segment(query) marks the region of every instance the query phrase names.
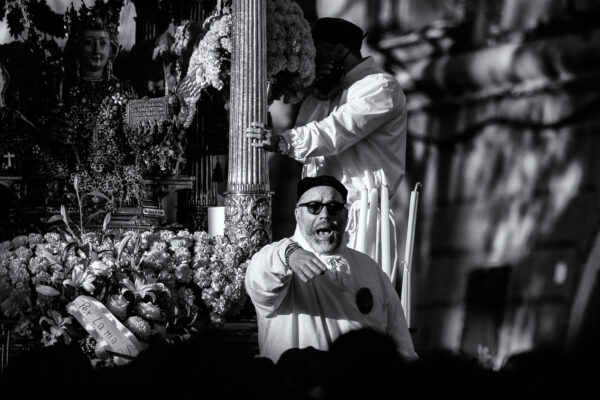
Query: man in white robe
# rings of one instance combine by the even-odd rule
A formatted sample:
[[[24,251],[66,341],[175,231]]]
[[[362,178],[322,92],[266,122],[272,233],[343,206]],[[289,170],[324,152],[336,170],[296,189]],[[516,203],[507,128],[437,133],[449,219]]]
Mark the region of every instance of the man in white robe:
[[[311,346],[319,350],[326,350],[341,334],[367,326],[389,335],[395,340],[400,355],[408,359],[417,358],[398,296],[386,275],[370,257],[345,246],[344,232],[349,211],[345,208],[347,191],[338,180],[328,175],[301,179],[297,188],[298,201],[295,211],[297,226],[294,236],[265,246],[251,258],[246,275],[246,289],[255,307],[257,313],[259,346],[261,355],[277,362],[282,353],[291,348],[305,348]]]
[[[363,37],[362,30],[351,22],[334,18],[321,18],[312,30],[317,52],[318,79],[332,80],[328,78],[341,69],[346,71],[338,82],[325,95],[318,90],[321,86],[318,80],[314,89],[303,101],[298,114],[295,127],[282,132],[272,131],[254,123],[248,130],[247,137],[258,140],[252,146],[282,153],[304,163],[302,176],[332,175],[342,182],[348,190],[348,200],[351,205],[349,223],[347,228],[349,235],[348,247],[356,248],[360,199],[360,191],[367,186],[365,172],[373,177],[373,186],[381,192],[382,183],[387,183],[390,198],[397,191],[405,172],[406,134],[406,98],[397,80],[377,66],[372,57],[363,58],[360,50]],[[379,242],[379,228],[377,234],[367,238],[372,242],[366,247],[372,249],[366,253],[380,260],[380,251],[374,245]],[[397,254],[397,241],[392,228],[391,233],[391,258],[395,264]],[[394,219],[390,216],[393,227]]]

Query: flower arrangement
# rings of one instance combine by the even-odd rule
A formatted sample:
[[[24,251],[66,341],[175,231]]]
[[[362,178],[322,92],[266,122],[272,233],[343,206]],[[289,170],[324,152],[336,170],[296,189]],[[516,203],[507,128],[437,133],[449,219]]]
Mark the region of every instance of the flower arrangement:
[[[191,54],[185,76],[179,83],[176,90],[177,95],[181,102],[181,106],[178,118],[181,124],[186,128],[190,126],[195,116],[197,104],[203,91],[209,92],[213,91],[218,92],[229,84],[229,76],[231,53],[231,16],[227,7],[217,10],[203,22],[202,30]],[[228,91],[224,91],[222,95],[224,104],[228,105]],[[174,42],[174,49],[179,48],[178,41]]]
[[[200,26],[195,21],[185,20],[176,28],[173,44],[171,46],[171,52],[177,57],[176,70],[177,81],[179,82],[182,77],[186,75],[189,63],[196,41],[202,30]]]
[[[248,257],[252,254],[248,245],[232,245],[222,236],[213,237],[204,232],[181,231],[176,233],[166,230],[112,234],[107,232],[111,214],[107,214],[100,232],[86,232],[82,220],[78,228],[71,220],[64,206],[59,217],[65,226],[44,235],[35,233],[20,236],[0,244],[0,315],[18,320],[14,333],[20,339],[37,340],[47,346],[61,341],[68,344],[75,339],[94,361],[110,365],[114,360],[104,349],[102,341],[97,341],[71,316],[74,301],[84,295],[99,301],[141,344],[159,340],[173,341],[186,339],[202,328],[204,319],[218,325],[224,322],[225,317],[239,312],[245,301],[244,280]]]
[[[314,59],[316,53],[312,39],[310,26],[298,4],[290,0],[268,0],[267,5],[267,75],[278,82],[279,92],[276,96],[283,95],[286,102],[297,103],[302,99],[304,90],[311,84],[315,76],[315,68]],[[204,23],[208,28],[206,33],[195,49],[190,60],[189,71],[194,71],[197,84],[203,89],[209,86],[219,90],[228,84],[229,79],[231,52],[231,30],[232,16],[226,9],[223,14],[210,16]]]
[[[301,101],[307,87],[311,85],[315,77],[315,66],[314,61],[316,53],[311,34],[309,22],[304,18],[302,10],[296,2],[291,0],[268,0],[267,5],[267,75],[277,81],[273,95],[273,99],[283,97],[284,101],[295,104]]]
[[[175,103],[174,93],[176,88],[183,76],[186,75],[193,49],[198,37],[202,32],[201,28],[196,22],[188,20],[183,20],[177,27],[173,36],[169,30],[165,31],[157,40],[156,45],[153,51],[153,60],[160,60],[162,64],[164,76],[165,94],[168,95],[171,102]],[[173,72],[173,65],[176,67]]]
[[[202,90],[210,86],[220,91],[229,81],[229,73],[232,47],[231,36],[231,28],[232,16],[227,10],[222,14],[214,14],[205,21],[203,26],[206,31],[205,35],[198,43],[191,56],[188,71],[194,74],[196,83]]]
[[[134,157],[134,161],[132,166],[140,170],[145,176],[178,175],[186,162],[185,156],[186,138],[184,130],[178,128],[176,122],[167,121],[153,122],[145,121],[136,129],[125,127],[125,134],[129,145],[132,149]]]
[[[267,0],[267,76],[276,83],[270,98],[277,99],[283,98],[284,102],[297,103],[303,98],[305,90],[311,85],[315,77],[315,67],[314,60],[316,52],[312,39],[310,27],[297,3],[290,0]],[[181,118],[185,127],[189,126],[195,113],[195,106],[203,91],[213,89],[219,91],[229,86],[232,44],[231,33],[232,17],[228,7],[223,7],[207,19],[203,25],[204,35],[197,43],[192,53],[186,75],[181,81],[177,89],[178,96],[183,100]],[[226,99],[225,106],[229,107]]]

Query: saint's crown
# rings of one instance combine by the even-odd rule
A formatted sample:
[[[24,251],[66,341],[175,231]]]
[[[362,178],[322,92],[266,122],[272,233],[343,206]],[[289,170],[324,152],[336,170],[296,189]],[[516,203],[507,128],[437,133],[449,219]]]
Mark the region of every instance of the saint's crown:
[[[76,11],[72,3],[70,9],[65,14],[65,18],[70,34],[77,34],[85,29],[104,30],[109,32],[111,36],[116,36],[119,25],[120,12],[123,5],[123,0],[108,0],[106,3],[102,0],[96,0],[93,6],[87,7],[83,0],[80,9]]]

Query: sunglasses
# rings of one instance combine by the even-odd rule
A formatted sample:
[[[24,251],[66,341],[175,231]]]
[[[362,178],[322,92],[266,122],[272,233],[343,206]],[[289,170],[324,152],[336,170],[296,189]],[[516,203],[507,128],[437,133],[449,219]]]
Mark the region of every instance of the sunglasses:
[[[313,202],[298,204],[297,207],[305,207],[310,214],[315,215],[319,215],[325,206],[329,215],[335,216],[339,214],[346,208],[345,204],[336,201],[332,201],[327,203]]]

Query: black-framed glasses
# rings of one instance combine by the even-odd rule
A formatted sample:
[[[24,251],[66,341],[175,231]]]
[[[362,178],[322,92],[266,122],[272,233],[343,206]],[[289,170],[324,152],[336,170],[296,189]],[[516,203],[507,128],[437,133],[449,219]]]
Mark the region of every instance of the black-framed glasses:
[[[335,216],[339,214],[346,208],[344,204],[340,202],[336,201],[332,201],[327,203],[315,202],[311,202],[299,204],[298,203],[297,207],[305,207],[310,214],[315,215],[319,215],[325,206],[327,208],[328,214]]]

